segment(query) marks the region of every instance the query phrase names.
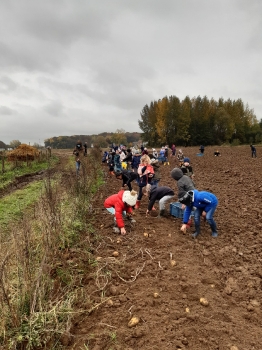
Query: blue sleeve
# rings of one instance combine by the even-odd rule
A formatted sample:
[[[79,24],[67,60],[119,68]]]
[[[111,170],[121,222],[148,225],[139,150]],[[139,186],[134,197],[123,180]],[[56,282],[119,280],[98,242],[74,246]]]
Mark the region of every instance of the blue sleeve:
[[[186,224],[187,224],[190,217],[191,211],[192,211],[192,207],[190,206],[186,206],[186,208],[183,215],[183,223]]]

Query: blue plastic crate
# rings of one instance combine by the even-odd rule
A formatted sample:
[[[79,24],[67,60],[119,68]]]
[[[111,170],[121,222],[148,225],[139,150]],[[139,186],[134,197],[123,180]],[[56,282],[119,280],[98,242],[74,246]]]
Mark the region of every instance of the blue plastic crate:
[[[182,210],[181,205],[182,207],[182,204],[178,202],[172,202],[174,203],[170,203],[170,214],[175,217],[180,218],[182,219],[183,217],[184,211],[185,209]],[[193,209],[190,216],[194,216]]]

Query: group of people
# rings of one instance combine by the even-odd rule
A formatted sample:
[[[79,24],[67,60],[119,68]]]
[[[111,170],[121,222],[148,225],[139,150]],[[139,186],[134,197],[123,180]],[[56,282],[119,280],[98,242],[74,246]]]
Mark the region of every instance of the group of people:
[[[104,151],[102,158],[102,163],[107,163],[109,170],[109,175],[113,175],[118,172],[124,170],[132,171],[137,173],[140,162],[141,157],[145,155],[152,157],[160,162],[164,165],[170,165],[169,160],[169,148],[167,145],[162,147],[159,152],[159,153],[153,148],[150,154],[148,149],[142,145],[139,150],[139,147],[127,148],[121,145],[112,148],[108,151]]]
[[[151,153],[143,154],[136,149],[133,154],[131,150],[127,148],[127,152],[122,160],[123,163],[131,152],[131,156],[128,160],[128,164],[126,169],[121,168],[120,151],[115,149],[114,159],[114,163],[109,159],[109,169],[110,173],[115,174],[116,178],[122,181],[122,190],[117,193],[110,196],[104,201],[104,206],[110,213],[114,215],[114,231],[123,235],[126,234],[124,219],[135,221],[132,217],[133,209],[139,209],[143,195],[148,199],[148,203],[146,213],[147,217],[151,211],[156,210],[154,206],[156,201],[158,201],[159,209],[159,213],[157,217],[166,217],[167,215],[165,208],[166,203],[174,198],[175,194],[173,189],[168,186],[158,186],[161,178],[160,170],[161,158],[154,156],[155,149],[152,149]],[[188,157],[184,157],[182,150],[178,150],[179,158],[179,165],[172,170],[170,176],[177,182],[178,194],[178,199],[184,210],[183,222],[181,228],[182,231],[191,226],[191,213],[193,210],[195,229],[193,236],[195,239],[200,233],[200,227],[201,217],[209,223],[212,233],[212,237],[217,237],[217,227],[213,217],[215,211],[218,204],[218,199],[214,194],[204,191],[199,191],[195,188],[194,177],[194,173]],[[134,180],[138,187],[138,191],[134,191],[132,185]]]

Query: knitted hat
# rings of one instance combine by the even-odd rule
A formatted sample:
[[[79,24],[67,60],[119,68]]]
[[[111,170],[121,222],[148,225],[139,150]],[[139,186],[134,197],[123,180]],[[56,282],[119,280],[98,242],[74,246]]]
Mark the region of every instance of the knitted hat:
[[[183,161],[186,162],[190,163],[190,159],[187,157],[185,157]]]
[[[124,202],[130,206],[134,206],[136,204],[137,198],[137,192],[133,190],[131,192],[129,191],[124,191],[122,198],[123,202]]]

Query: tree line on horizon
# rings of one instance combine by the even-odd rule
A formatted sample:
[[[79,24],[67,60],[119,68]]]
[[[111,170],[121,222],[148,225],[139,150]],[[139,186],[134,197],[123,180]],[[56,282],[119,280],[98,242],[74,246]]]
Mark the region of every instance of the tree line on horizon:
[[[122,129],[117,129],[115,133],[111,133],[105,132],[95,135],[81,135],[65,136],[61,136],[49,138],[44,140],[45,147],[49,146],[53,148],[60,149],[74,149],[77,142],[80,141],[84,144],[86,141],[89,148],[92,145],[97,146],[105,148],[113,144],[118,144],[131,145],[140,141],[141,139],[141,133],[135,132],[126,132]]]
[[[221,98],[217,101],[212,98],[208,100],[207,96],[190,98],[187,96],[182,100],[175,96],[163,97],[163,98],[145,105],[140,114],[141,119],[138,122],[140,128],[143,132],[141,136],[143,141],[147,141],[149,145],[159,146],[177,144],[183,146],[210,145],[233,144],[260,143],[262,140],[262,120],[258,121],[253,110],[249,108],[248,104],[245,105],[241,99],[234,100]]]

